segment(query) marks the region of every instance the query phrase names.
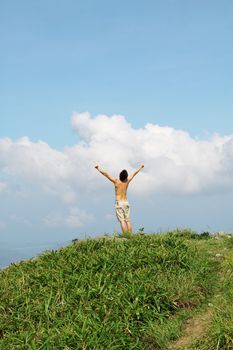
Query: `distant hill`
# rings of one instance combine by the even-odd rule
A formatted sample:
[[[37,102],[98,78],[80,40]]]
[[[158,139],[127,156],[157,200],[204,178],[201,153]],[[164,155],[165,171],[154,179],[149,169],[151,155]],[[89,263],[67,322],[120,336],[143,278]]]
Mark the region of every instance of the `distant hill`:
[[[0,320],[0,349],[8,350],[25,349],[60,349],[73,350],[84,349],[88,350],[117,349],[196,349],[209,350],[233,348],[233,280],[232,276],[233,260],[233,238],[228,236],[212,237],[207,233],[199,235],[189,230],[177,231],[157,235],[138,234],[126,239],[115,237],[73,242],[70,246],[57,250],[48,251],[37,258],[13,264],[0,272],[1,291],[0,296],[1,315]]]

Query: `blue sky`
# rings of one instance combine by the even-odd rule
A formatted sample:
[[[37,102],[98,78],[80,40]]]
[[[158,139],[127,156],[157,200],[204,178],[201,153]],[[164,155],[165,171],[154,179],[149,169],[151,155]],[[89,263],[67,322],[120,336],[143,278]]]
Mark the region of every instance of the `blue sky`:
[[[142,196],[131,191],[131,198],[140,204],[134,210],[134,219],[136,227],[143,226],[150,231],[180,226],[190,226],[200,230],[233,230],[229,205],[232,201],[231,169],[233,124],[232,112],[233,102],[233,45],[233,2],[229,0],[215,1],[157,0],[136,1],[82,0],[16,1],[0,2],[0,92],[1,96],[0,113],[0,140],[11,139],[11,147],[5,140],[0,151],[0,191],[1,207],[0,226],[2,241],[16,242],[64,241],[82,233],[111,232],[117,228],[117,223],[110,209],[113,192],[92,172],[84,191],[81,169],[87,170],[85,162],[99,162],[117,174],[121,164],[110,164],[113,156],[105,155],[107,143],[109,149],[122,140],[117,139],[111,144],[114,134],[104,135],[99,128],[113,128],[116,134],[124,128],[126,137],[136,136],[143,160],[138,158],[134,149],[125,157],[120,152],[117,159],[133,170],[141,160],[153,163],[141,178],[151,184],[154,195]],[[162,170],[156,178],[152,178],[159,164],[160,168],[173,169],[167,159],[177,164],[177,174],[167,179]],[[72,113],[90,112],[89,117],[78,114],[80,119],[71,124]],[[153,160],[148,153],[148,148],[152,154],[154,146],[161,149]],[[191,164],[187,155],[182,152],[186,147],[195,161]],[[185,171],[180,172],[180,164],[191,169],[183,178]],[[204,153],[207,157],[203,159],[199,170],[197,164]],[[158,129],[145,127],[148,123],[158,125]],[[111,115],[123,115],[122,119],[112,119]],[[207,179],[208,168],[215,174]],[[183,191],[179,181],[181,177],[185,183]],[[164,148],[155,140],[161,137]],[[104,120],[94,117],[100,114],[105,115]],[[98,181],[98,191],[91,192]],[[72,191],[77,191],[77,198],[72,198]],[[38,169],[37,159],[44,165]],[[72,169],[76,161],[75,154],[80,162]],[[98,145],[92,147],[98,135]],[[183,141],[177,147],[177,137]],[[38,139],[49,145],[38,144]],[[223,202],[221,207],[212,204]],[[97,206],[93,196],[98,197]],[[220,137],[213,139],[215,132]],[[77,170],[77,179],[72,175]],[[154,210],[157,214],[154,225]],[[170,145],[165,152],[166,142]],[[138,186],[144,186],[138,179]],[[103,197],[106,204],[100,204]],[[83,142],[88,147],[82,148]]]
[[[136,127],[143,126],[146,121],[188,130],[192,135],[201,135],[206,132],[217,132],[224,134],[232,131],[232,72],[233,48],[231,44],[233,31],[233,1],[187,1],[183,0],[147,1],[36,1],[22,1],[1,2],[1,94],[2,98],[0,110],[3,121],[1,128],[1,135],[16,138],[27,134],[34,140],[43,139],[59,149],[75,140],[70,128],[69,121],[72,111],[88,111],[93,114],[104,113],[109,115],[117,113],[123,114]]]

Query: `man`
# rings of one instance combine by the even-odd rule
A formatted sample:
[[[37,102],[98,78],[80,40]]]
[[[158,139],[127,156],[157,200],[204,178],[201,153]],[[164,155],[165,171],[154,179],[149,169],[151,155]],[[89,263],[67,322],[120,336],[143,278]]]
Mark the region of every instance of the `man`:
[[[116,211],[116,215],[121,225],[121,228],[123,233],[128,233],[126,232],[132,233],[132,226],[130,220],[130,209],[129,204],[127,200],[127,191],[129,183],[130,183],[135,176],[144,166],[144,164],[141,164],[141,165],[134,173],[129,176],[126,170],[122,170],[120,174],[119,175],[119,179],[116,179],[103,170],[101,170],[97,164],[95,167],[96,169],[113,183],[115,187],[115,197],[116,203],[115,207]]]

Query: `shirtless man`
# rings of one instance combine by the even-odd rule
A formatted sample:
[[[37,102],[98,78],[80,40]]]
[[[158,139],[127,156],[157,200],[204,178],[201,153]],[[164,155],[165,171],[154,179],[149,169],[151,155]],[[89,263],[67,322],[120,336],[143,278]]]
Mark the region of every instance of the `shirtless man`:
[[[134,177],[144,166],[144,164],[141,164],[141,165],[134,173],[129,176],[126,170],[122,170],[120,174],[119,175],[119,179],[117,179],[111,176],[106,172],[105,171],[100,169],[98,165],[95,166],[96,169],[113,183],[115,187],[115,197],[116,203],[115,207],[116,211],[116,215],[121,225],[122,230],[123,234],[127,232],[132,233],[132,226],[130,220],[130,209],[129,204],[127,200],[127,192],[128,186],[131,181]]]

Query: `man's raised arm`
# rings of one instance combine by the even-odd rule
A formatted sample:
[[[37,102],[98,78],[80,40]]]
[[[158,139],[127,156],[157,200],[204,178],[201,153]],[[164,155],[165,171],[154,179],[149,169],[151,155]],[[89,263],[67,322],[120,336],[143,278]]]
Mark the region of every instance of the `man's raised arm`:
[[[95,167],[98,171],[112,182],[115,183],[116,181],[116,179],[108,174],[108,173],[103,170],[100,169],[98,165],[95,166]]]
[[[135,175],[139,173],[140,171],[144,166],[144,164],[141,164],[136,170],[135,172],[128,177],[128,181],[130,182],[135,176]]]

